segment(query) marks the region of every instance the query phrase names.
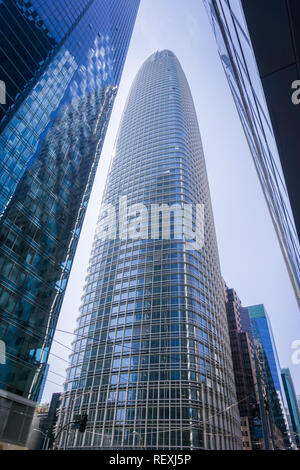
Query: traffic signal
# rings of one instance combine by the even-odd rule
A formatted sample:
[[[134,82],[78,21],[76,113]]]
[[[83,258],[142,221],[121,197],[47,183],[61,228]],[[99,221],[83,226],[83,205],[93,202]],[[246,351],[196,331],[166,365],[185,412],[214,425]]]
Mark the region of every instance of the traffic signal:
[[[86,414],[81,414],[83,415],[77,414],[75,416],[74,414],[73,428],[74,430],[78,429],[80,432],[84,432],[85,431],[88,419],[88,415]]]
[[[88,419],[88,415],[87,414],[83,414],[82,416],[81,414],[81,417],[79,425],[79,432],[84,432],[86,429]]]

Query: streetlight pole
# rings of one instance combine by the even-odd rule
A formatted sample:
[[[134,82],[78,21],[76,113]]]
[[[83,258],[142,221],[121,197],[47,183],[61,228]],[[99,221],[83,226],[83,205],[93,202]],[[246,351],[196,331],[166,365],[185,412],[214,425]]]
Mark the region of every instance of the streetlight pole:
[[[83,414],[81,415],[77,415],[72,418],[76,418],[74,420],[67,423],[61,428],[53,439],[54,446],[54,450],[56,446],[56,441],[57,439],[65,429],[66,429],[71,425],[75,424],[77,426],[76,429],[83,433],[86,429],[88,419],[88,415],[87,414]],[[67,440],[68,438],[68,433],[67,435]]]
[[[35,428],[34,427],[33,431],[36,431],[41,433],[44,437],[42,448],[42,450],[45,450],[46,443],[47,445],[49,441],[48,433],[49,432],[45,433],[39,429]],[[47,438],[47,442],[46,440]]]
[[[133,434],[137,435],[139,437],[139,441],[141,449],[143,449],[143,443],[140,435],[137,431],[133,431]]]
[[[57,438],[61,435],[62,431],[66,429],[71,425],[77,423],[74,421],[72,421],[66,424],[61,428],[53,439],[53,450],[57,449],[56,448],[56,442]]]

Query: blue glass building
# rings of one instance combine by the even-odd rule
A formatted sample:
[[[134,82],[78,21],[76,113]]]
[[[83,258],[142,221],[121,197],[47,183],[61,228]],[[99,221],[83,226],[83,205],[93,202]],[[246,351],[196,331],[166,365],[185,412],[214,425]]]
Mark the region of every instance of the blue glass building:
[[[269,318],[264,305],[260,304],[261,305],[250,306],[245,308],[248,312],[250,319],[252,335],[254,341],[261,345],[261,359],[263,364],[264,374],[264,380],[266,384],[270,409],[274,421],[286,441],[286,445],[289,446],[287,420],[285,414],[285,410],[286,400],[283,386],[281,378],[281,371],[277,351]]]
[[[299,107],[292,103],[292,82],[299,78],[299,54],[300,48],[298,19],[300,12],[300,5],[298,1],[272,0],[203,0],[214,32],[221,61],[230,87],[252,156],[293,287],[300,307],[300,248],[299,244],[300,224],[300,201],[298,175],[300,170],[298,156],[300,151],[298,133],[300,123]]]
[[[152,54],[139,70],[131,88],[120,126],[93,245],[75,336],[58,425],[58,432],[73,419],[74,414],[88,414],[88,425],[84,434],[71,429],[61,433],[60,448],[169,449],[241,449],[240,419],[237,405],[223,290],[207,176],[199,129],[191,93],[180,63],[171,51],[165,50]],[[189,203],[192,209],[184,220],[192,222],[194,234],[197,229],[197,204],[204,205],[204,246],[191,246],[185,237],[180,236],[183,220],[177,211]],[[113,226],[114,208],[119,222],[117,230]],[[152,212],[159,205],[159,213]]]
[[[0,4],[0,78],[6,85],[6,103],[0,106],[0,338],[6,344],[6,365],[0,365],[0,441],[24,444],[34,405],[38,397],[52,340],[92,186],[109,118],[121,75],[140,0],[83,0],[71,2],[67,0],[2,0]]]
[[[267,357],[273,380],[276,389],[282,394],[282,386],[281,379],[280,366],[276,347],[268,314],[265,309],[264,305],[260,304],[254,306],[246,307],[250,318],[252,332],[253,338],[259,340],[262,344]]]
[[[288,368],[281,369],[281,374],[284,388],[288,405],[289,412],[291,420],[292,426],[292,430],[294,433],[296,446],[300,449],[300,411],[298,407],[297,398],[291,374]]]

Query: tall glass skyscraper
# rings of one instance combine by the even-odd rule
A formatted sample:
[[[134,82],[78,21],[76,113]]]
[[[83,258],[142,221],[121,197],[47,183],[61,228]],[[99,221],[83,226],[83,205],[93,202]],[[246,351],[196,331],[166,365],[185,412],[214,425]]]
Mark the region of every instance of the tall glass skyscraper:
[[[277,235],[299,307],[300,305],[300,253],[299,236],[300,230],[299,211],[299,185],[297,176],[299,172],[299,106],[293,104],[292,97],[293,90],[292,85],[299,76],[299,26],[296,20],[300,13],[300,4],[296,1],[224,0],[203,0],[215,35],[220,57],[239,115]]]
[[[281,369],[281,374],[284,388],[288,405],[289,413],[291,419],[292,429],[294,433],[296,443],[298,448],[300,448],[300,411],[298,407],[296,394],[291,374],[288,368]]]
[[[276,389],[282,394],[281,370],[275,342],[269,317],[263,304],[246,307],[247,308],[250,319],[253,338],[258,340],[262,343],[267,357],[273,380]]]
[[[59,445],[63,448],[77,448],[228,449],[241,449],[240,422],[237,404],[222,283],[209,189],[200,135],[192,97],[186,78],[178,60],[172,52],[165,50],[151,55],[139,70],[131,88],[120,126],[93,245],[83,298],[58,425],[58,431],[73,420],[74,414],[88,414],[88,425],[84,434],[71,429],[62,433]],[[193,232],[180,236],[180,227],[191,222],[193,230],[197,229],[197,205],[204,205],[204,246],[189,244]],[[176,211],[189,203],[191,209],[183,219]],[[155,212],[159,204],[161,211]]]
[[[0,77],[5,83],[6,95],[0,106],[0,339],[6,347],[6,363],[0,365],[0,441],[24,445],[35,403],[38,397],[57,320],[92,186],[108,121],[120,78],[140,0],[85,0],[70,2],[66,0],[2,0],[0,4]]]
[[[265,375],[264,379],[267,385],[267,389],[269,393],[270,411],[273,416],[273,419],[276,425],[281,432],[286,442],[286,445],[289,446],[287,419],[285,413],[285,407],[287,403],[285,396],[281,375],[281,371],[276,346],[273,335],[271,324],[266,310],[263,304],[246,307],[250,318],[252,334],[254,341],[262,345],[262,359],[265,364],[264,369]]]

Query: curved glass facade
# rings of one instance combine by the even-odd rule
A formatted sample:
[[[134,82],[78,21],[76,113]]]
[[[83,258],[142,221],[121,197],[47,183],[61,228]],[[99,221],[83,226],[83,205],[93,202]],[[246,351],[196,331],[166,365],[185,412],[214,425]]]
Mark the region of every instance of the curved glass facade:
[[[276,82],[277,88],[271,88],[266,96],[262,85],[268,89],[271,84],[266,86],[266,82],[279,71],[287,69],[295,61],[294,76],[298,76],[296,69],[296,59],[290,57],[284,52],[278,53],[278,47],[275,43],[276,37],[283,50],[296,51],[295,45],[286,45],[286,41],[296,37],[295,33],[289,30],[293,16],[288,21],[285,17],[287,6],[284,2],[276,2],[276,7],[272,5],[272,15],[269,4],[262,5],[263,2],[233,0],[203,0],[215,35],[220,57],[237,109],[267,204],[299,306],[300,306],[300,247],[297,232],[299,228],[299,216],[297,192],[299,185],[294,175],[298,174],[296,164],[298,153],[298,141],[297,134],[299,126],[298,114],[294,112],[290,96],[282,98],[283,89],[289,92],[293,78],[288,83],[280,81]],[[252,28],[258,32],[265,31],[255,52],[258,56],[265,54],[263,63],[266,67],[260,77],[244,14],[244,7],[256,15]],[[278,62],[274,68],[269,68],[274,56]],[[283,29],[279,30],[275,18],[281,18],[280,25]],[[274,23],[270,30],[269,18],[273,19]],[[267,37],[269,38],[269,50],[266,49]],[[288,190],[293,197],[289,199]],[[288,188],[285,180],[288,176]],[[296,9],[298,2],[293,2]],[[298,228],[294,223],[298,220]],[[294,13],[294,18],[299,17]],[[268,107],[266,102],[267,95]]]
[[[89,418],[85,434],[72,430],[61,434],[60,446],[66,448],[182,448],[238,449],[241,445],[239,416],[237,407],[223,292],[208,184],[198,124],[190,90],[182,68],[172,52],[166,50],[152,54],[138,72],[131,89],[124,112],[107,181],[87,275],[70,366],[68,370],[58,429],[73,419],[74,414],[87,413]],[[188,203],[194,208],[198,204],[204,204],[204,245],[201,250],[190,249],[183,238],[177,238],[175,213],[154,217],[152,211],[154,203],[168,207],[176,203],[181,206]],[[111,223],[114,217],[108,217],[108,208],[116,207],[118,227]],[[137,230],[131,230],[124,236],[124,219],[129,226],[136,225]],[[193,208],[190,218],[195,229],[195,213]],[[129,210],[123,219],[125,198]],[[165,231],[164,224],[169,217],[170,229]]]
[[[54,332],[88,202],[107,126],[123,67],[140,0],[84,0],[72,2],[65,0],[0,1],[0,35],[8,31],[6,42],[1,42],[0,51],[1,57],[0,72],[6,83],[7,101],[0,109],[0,339],[6,346],[6,363],[0,365],[0,439],[12,442],[16,440],[26,441],[29,419],[19,425],[9,426],[15,415],[13,411],[14,401],[21,402],[33,407],[38,397]],[[11,50],[15,52],[9,56],[4,56]],[[23,418],[30,415],[23,412]]]

